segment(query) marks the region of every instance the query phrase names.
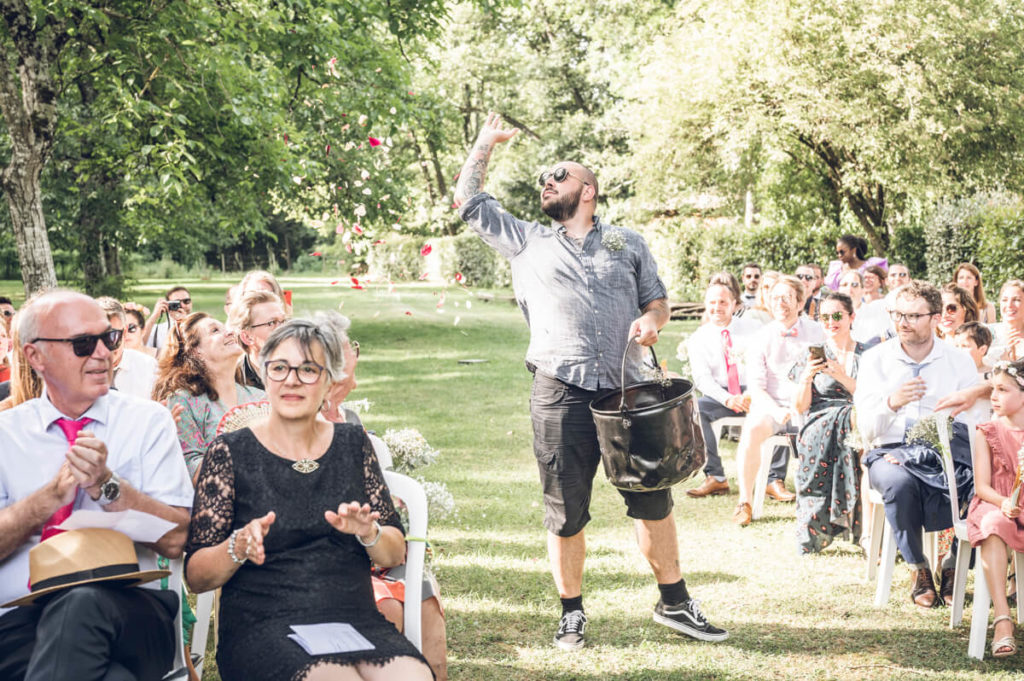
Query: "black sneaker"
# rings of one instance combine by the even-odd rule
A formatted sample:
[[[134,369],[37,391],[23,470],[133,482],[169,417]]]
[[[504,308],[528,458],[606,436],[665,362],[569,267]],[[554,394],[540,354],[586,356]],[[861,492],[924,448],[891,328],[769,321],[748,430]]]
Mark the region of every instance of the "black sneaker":
[[[715,642],[722,641],[728,638],[728,632],[711,625],[699,608],[699,602],[692,598],[680,604],[670,606],[663,603],[660,599],[655,607],[653,617],[654,621],[658,622],[696,639],[704,641]]]
[[[554,638],[554,644],[564,650],[578,650],[586,644],[584,636],[587,620],[586,616],[582,610],[574,610],[562,614],[558,630]]]

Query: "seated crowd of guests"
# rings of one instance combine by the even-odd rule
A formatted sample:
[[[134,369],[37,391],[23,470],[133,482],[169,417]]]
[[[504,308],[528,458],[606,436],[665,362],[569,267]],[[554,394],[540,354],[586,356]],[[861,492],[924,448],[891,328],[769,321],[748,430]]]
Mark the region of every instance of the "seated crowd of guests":
[[[714,274],[707,285],[702,323],[685,341],[707,450],[706,479],[686,494],[695,499],[731,492],[719,453],[715,420],[743,416],[737,447],[738,496],[732,519],[742,527],[752,523],[754,488],[762,462],[761,446],[773,435],[790,435],[796,454],[793,492],[786,488],[789,447],[776,448],[770,461],[766,497],[796,504],[796,545],[800,554],[819,552],[841,536],[868,549],[868,533],[884,531],[870,526],[864,492],[868,484],[881,496],[899,551],[912,570],[911,599],[923,609],[951,603],[957,551],[955,544],[932,566],[922,547],[922,531],[942,531],[952,527],[950,496],[936,445],[908,435],[914,424],[942,409],[951,409],[954,417],[950,449],[960,508],[971,508],[972,546],[982,546],[981,558],[990,579],[997,618],[995,656],[1012,655],[1016,649],[1006,603],[1007,548],[1024,548],[1016,495],[1009,501],[1024,433],[1020,424],[1024,410],[1024,281],[1008,279],[999,290],[999,321],[984,294],[981,271],[969,263],[960,264],[941,288],[911,278],[906,266],[867,256],[867,242],[848,234],[836,242],[836,258],[825,271],[816,264],[801,265],[792,276],[747,263],[737,277],[727,271]],[[968,429],[980,428],[973,463]]]
[[[183,579],[195,593],[220,588],[217,661],[220,678],[447,679],[445,627],[436,579],[424,576],[422,654],[401,634],[404,612],[404,530],[371,441],[358,416],[342,404],[354,388],[359,345],[348,337],[348,320],[336,313],[316,313],[312,319],[291,319],[291,297],[268,272],[256,272],[228,291],[227,324],[204,312],[194,312],[189,289],[177,285],[158,300],[151,314],[143,305],[55,289],[30,298],[18,313],[4,316],[0,337],[11,358],[0,404],[0,429],[9,444],[0,455],[0,679],[76,678],[81,679],[160,679],[170,669],[176,653],[175,619],[182,608],[188,621],[188,601],[168,587],[169,560],[184,558]],[[113,574],[117,566],[87,567],[59,579],[43,574],[42,554],[29,554],[45,540],[62,543],[53,550],[85,558],[86,531],[57,529],[75,510],[133,510],[157,516],[174,527],[154,543],[135,542],[131,574]],[[314,657],[289,638],[293,624],[350,623],[365,643]],[[225,428],[225,414],[247,410],[258,415],[239,429]]]

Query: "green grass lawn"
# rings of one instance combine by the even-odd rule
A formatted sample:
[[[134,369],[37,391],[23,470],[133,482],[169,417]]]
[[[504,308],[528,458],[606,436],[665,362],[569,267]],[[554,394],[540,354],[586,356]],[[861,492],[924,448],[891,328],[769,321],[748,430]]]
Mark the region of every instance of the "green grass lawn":
[[[433,565],[441,584],[447,615],[452,680],[518,680],[807,679],[1024,679],[1024,655],[1005,661],[972,662],[966,656],[970,609],[961,627],[950,631],[945,608],[921,614],[910,602],[907,568],[898,564],[891,602],[883,609],[873,608],[873,585],[864,582],[864,560],[856,548],[839,541],[820,556],[800,557],[795,548],[792,506],[767,502],[765,518],[741,529],[729,521],[736,495],[694,501],[677,488],[675,516],[681,541],[681,565],[691,593],[700,599],[712,622],[731,630],[731,639],[719,644],[698,643],[653,623],[650,611],[659,596],[649,569],[636,548],[622,501],[599,472],[587,535],[589,548],[584,595],[589,620],[587,648],[570,655],[551,646],[560,606],[547,568],[541,499],[532,452],[528,405],[530,376],[522,366],[528,335],[519,309],[505,302],[483,302],[461,289],[422,284],[354,290],[329,284],[330,279],[287,279],[282,283],[295,291],[295,314],[323,308],[338,308],[352,319],[352,335],[362,346],[355,398],[369,398],[373,407],[363,418],[371,430],[413,426],[443,453],[438,463],[424,471],[425,477],[446,482],[458,502],[458,517],[432,524]],[[227,281],[189,282],[199,308],[219,314]],[[659,355],[674,364],[675,346],[685,325],[673,322],[664,332]],[[149,305],[168,282],[142,282],[134,298]],[[728,474],[735,490],[733,448],[723,451]],[[486,363],[459,365],[463,358],[486,359]]]

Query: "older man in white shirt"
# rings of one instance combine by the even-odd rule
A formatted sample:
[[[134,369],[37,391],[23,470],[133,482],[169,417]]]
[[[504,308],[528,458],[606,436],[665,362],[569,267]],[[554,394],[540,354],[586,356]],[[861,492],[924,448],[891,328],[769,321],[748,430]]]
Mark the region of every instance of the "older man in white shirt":
[[[57,290],[35,299],[20,313],[19,330],[27,363],[44,379],[44,394],[0,415],[0,525],[0,604],[29,593],[29,550],[59,531],[55,528],[77,508],[106,511],[139,510],[170,521],[174,527],[153,544],[135,544],[140,569],[152,570],[183,553],[193,492],[170,413],[161,405],[110,391],[111,354],[121,343],[121,334],[112,329],[102,308],[93,299],[78,293]],[[81,584],[56,593],[43,604],[0,611],[0,679],[74,679],[84,681],[107,679],[160,679],[173,663],[175,639],[174,624],[181,596],[158,581],[135,588],[108,583]]]
[[[950,504],[937,454],[919,444],[904,442],[907,429],[915,422],[933,413],[943,397],[977,384],[979,380],[973,361],[967,353],[935,337],[941,306],[941,295],[935,287],[923,282],[914,281],[900,288],[894,299],[892,314],[898,336],[863,354],[855,399],[857,426],[872,448],[864,456],[871,486],[883,496],[887,519],[893,528],[897,545],[904,558],[914,571],[911,598],[920,607],[929,608],[939,603],[929,565],[923,550],[921,530],[936,531],[952,526]],[[958,486],[967,490],[972,479],[970,452],[963,424],[955,426],[952,447]],[[951,595],[952,570],[946,568],[941,575],[943,595]]]

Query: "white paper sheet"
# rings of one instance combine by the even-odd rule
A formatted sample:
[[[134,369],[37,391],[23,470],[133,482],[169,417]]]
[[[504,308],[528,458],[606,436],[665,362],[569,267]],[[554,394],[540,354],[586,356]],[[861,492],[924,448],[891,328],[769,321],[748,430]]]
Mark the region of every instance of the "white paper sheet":
[[[294,625],[290,627],[295,633],[288,635],[310,655],[319,655],[375,649],[374,645],[357,631],[351,624],[343,623],[324,623],[308,625]]]
[[[71,516],[60,525],[57,529],[66,530],[88,528],[107,528],[116,530],[123,533],[136,542],[143,543],[155,543],[165,534],[176,527],[174,523],[144,512],[133,510],[110,512],[83,509],[74,511]]]

